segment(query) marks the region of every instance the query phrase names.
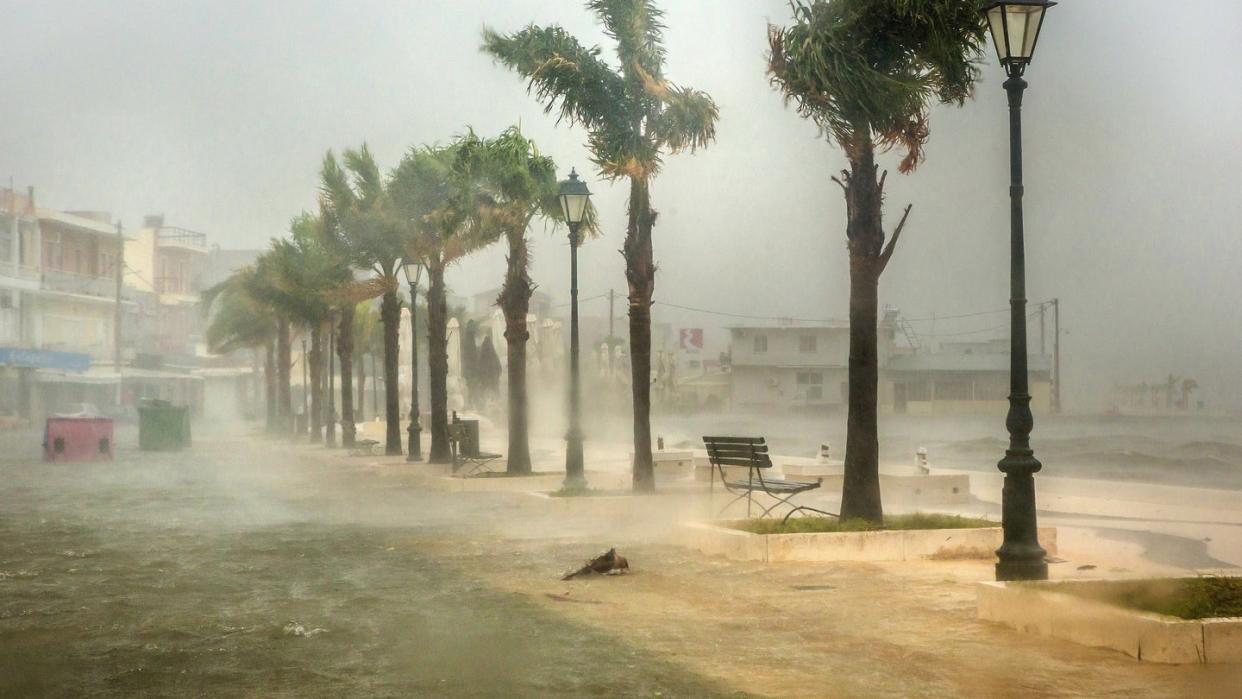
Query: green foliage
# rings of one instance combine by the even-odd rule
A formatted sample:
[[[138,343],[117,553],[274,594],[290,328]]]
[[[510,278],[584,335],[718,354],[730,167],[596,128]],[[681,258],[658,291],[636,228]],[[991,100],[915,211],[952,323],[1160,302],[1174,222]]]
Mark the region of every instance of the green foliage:
[[[294,219],[291,225],[292,239],[273,239],[267,252],[261,256],[256,266],[256,274],[265,281],[256,291],[260,300],[291,320],[307,326],[326,321],[334,301],[333,293],[351,280],[349,270],[323,241],[324,218],[304,213]]]
[[[471,131],[447,146],[425,146],[412,148],[393,171],[388,184],[394,215],[405,227],[405,255],[417,258],[429,267],[442,267],[494,241],[499,231],[483,224],[483,203],[479,186],[480,176],[476,169],[478,162],[474,155],[476,136]]]
[[[224,354],[243,348],[252,348],[264,346],[274,339],[276,328],[275,316],[271,307],[262,301],[263,293],[257,289],[262,282],[252,265],[235,272],[223,281],[203,292],[200,309],[208,319],[205,337],[209,350],[214,353]]]
[[[602,20],[606,34],[615,41],[619,72],[602,60],[599,46],[586,48],[559,26],[543,27],[532,25],[506,36],[485,28],[482,50],[527,79],[529,91],[543,104],[546,112],[558,112],[558,119],[586,126],[594,163],[606,178],[625,177],[647,180],[659,171],[662,148],[674,152],[699,149],[714,140],[718,108],[707,93],[670,83],[663,75],[664,60],[662,12],[649,0],[591,0],[586,6]]]
[[[769,73],[772,82],[803,117],[811,119],[848,151],[869,140],[882,147],[900,147],[906,151],[900,171],[911,172],[922,158],[922,149],[928,138],[928,110],[933,101],[961,105],[973,91],[986,30],[976,3],[959,0],[790,0],[794,23],[788,27],[769,26]]]
[[[346,150],[342,155],[343,168],[331,151],[325,155],[321,170],[321,200],[323,204],[325,241],[332,251],[353,266],[374,269],[379,276],[394,276],[399,259],[405,254],[406,225],[396,217],[381,174],[367,145],[363,144],[359,150]]]
[[[1197,619],[1231,617],[1242,617],[1242,578],[1232,577],[1199,577],[1201,578],[1118,581],[1068,582],[1051,585],[1052,589],[1058,591],[1123,607],[1186,619]]]
[[[734,528],[756,534],[827,533],[884,530],[914,530],[959,529],[997,527],[997,523],[983,519],[940,514],[915,513],[911,514],[886,516],[882,525],[859,519],[840,520],[828,517],[794,517],[783,523],[778,519],[765,519],[747,520],[736,524]]]

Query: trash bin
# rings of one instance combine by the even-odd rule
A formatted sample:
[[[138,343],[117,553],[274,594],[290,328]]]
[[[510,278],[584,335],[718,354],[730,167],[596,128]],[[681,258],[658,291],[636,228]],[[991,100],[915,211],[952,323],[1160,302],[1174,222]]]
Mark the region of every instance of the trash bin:
[[[77,462],[111,460],[113,456],[113,422],[111,418],[89,417],[49,417],[45,424],[44,450],[45,460],[52,462]]]
[[[146,451],[175,450],[187,447],[191,444],[190,424],[188,406],[177,406],[162,400],[146,400],[138,407],[139,419],[139,449]]]

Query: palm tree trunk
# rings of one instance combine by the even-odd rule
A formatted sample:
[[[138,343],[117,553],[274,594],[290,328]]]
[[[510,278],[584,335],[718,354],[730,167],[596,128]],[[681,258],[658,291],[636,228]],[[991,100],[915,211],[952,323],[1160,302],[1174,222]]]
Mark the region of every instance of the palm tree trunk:
[[[277,336],[277,364],[278,386],[277,415],[277,431],[281,434],[291,434],[293,429],[292,396],[290,378],[292,359],[291,354],[290,325],[288,319],[281,317],[278,321]]]
[[[847,435],[841,509],[841,519],[861,519],[880,524],[883,515],[878,468],[878,422],[877,413],[878,367],[877,332],[878,310],[878,280],[883,267],[880,260],[884,239],[882,223],[882,193],[874,160],[874,152],[868,135],[864,145],[856,148],[850,159],[851,170],[846,185],[851,291],[849,316],[850,330]]]
[[[340,310],[340,319],[337,329],[337,351],[339,359],[341,412],[342,446],[346,448],[353,448],[355,441],[355,431],[356,425],[353,404],[352,365],[353,361],[353,342],[354,306],[347,303]]]
[[[386,440],[385,455],[399,455],[403,453],[401,441],[401,414],[399,398],[398,368],[399,356],[400,302],[395,290],[384,294],[381,305],[381,320],[383,324],[385,397]]]
[[[310,443],[322,443],[323,435],[323,416],[322,397],[323,377],[322,330],[319,323],[311,323],[311,347],[308,360],[310,373]]]
[[[446,292],[444,284],[444,268],[442,264],[428,265],[428,290],[426,295],[428,324],[428,360],[430,389],[431,441],[428,459],[429,463],[447,463],[452,461],[448,438],[447,391],[448,357],[447,348],[447,315]]]
[[[528,406],[526,375],[526,348],[529,335],[526,322],[531,294],[533,290],[528,271],[528,250],[524,230],[509,234],[509,252],[505,282],[497,302],[505,316],[508,365],[508,449],[507,472],[511,474],[526,474],[532,471],[529,443]]]
[[[358,422],[364,422],[366,418],[365,413],[366,382],[367,378],[366,367],[366,352],[354,354],[357,372],[357,396],[354,405],[355,420]]]
[[[269,434],[276,432],[277,422],[277,394],[278,378],[276,374],[277,359],[276,357],[275,340],[269,340],[264,349],[264,373],[265,395],[265,408],[266,414],[265,429]]]
[[[657,215],[651,208],[648,181],[632,177],[627,233],[623,249],[629,293],[630,345],[631,355],[634,435],[633,488],[636,492],[651,492],[655,490],[650,423],[650,377],[651,355],[650,307],[655,281],[655,269],[651,234]]]

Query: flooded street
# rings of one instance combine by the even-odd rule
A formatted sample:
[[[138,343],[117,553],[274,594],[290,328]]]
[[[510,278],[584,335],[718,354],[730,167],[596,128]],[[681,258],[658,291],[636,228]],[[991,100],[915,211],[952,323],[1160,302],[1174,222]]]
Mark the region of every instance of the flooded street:
[[[1136,662],[1119,654],[1020,634],[975,620],[974,582],[991,578],[991,561],[739,564],[668,544],[669,522],[659,517],[627,519],[533,508],[522,493],[430,493],[419,481],[421,469],[396,459],[354,457],[316,447],[225,435],[201,438],[185,453],[151,454],[122,449],[114,463],[48,464],[20,457],[0,463],[0,696],[844,696],[999,696],[1017,680],[1024,695],[1229,696],[1242,668],[1162,666]],[[1058,576],[1073,575],[1079,564],[1128,567],[1161,564],[1149,547],[1110,544],[1093,520],[1084,528],[1063,528]],[[559,574],[614,544],[632,561],[632,575],[561,583]]]
[[[0,489],[0,696],[163,696],[193,694],[244,696],[581,696],[585,695],[690,696],[730,695],[722,687],[628,645],[623,639],[560,619],[518,594],[497,590],[425,553],[424,546],[445,536],[469,538],[471,517],[458,517],[462,501],[413,499],[409,490],[388,490],[386,484],[352,479],[327,464],[286,454],[280,444],[207,442],[189,452],[161,455],[124,451],[114,463],[75,464],[5,461]]]

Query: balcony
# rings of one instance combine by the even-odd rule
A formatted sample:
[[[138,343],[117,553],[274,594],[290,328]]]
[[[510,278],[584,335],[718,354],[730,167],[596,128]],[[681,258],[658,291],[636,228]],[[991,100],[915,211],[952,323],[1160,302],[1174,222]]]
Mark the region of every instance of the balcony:
[[[116,283],[115,278],[108,276],[96,276],[58,270],[45,269],[42,274],[42,288],[45,290],[85,296],[94,296],[114,299],[116,291]]]
[[[40,273],[37,268],[19,264],[5,260],[0,260],[0,280],[3,280],[4,286],[20,288],[30,290],[39,289]]]
[[[178,227],[162,226],[157,231],[157,237],[158,245],[162,247],[171,247],[204,253],[209,252],[206,240],[206,234]]]

